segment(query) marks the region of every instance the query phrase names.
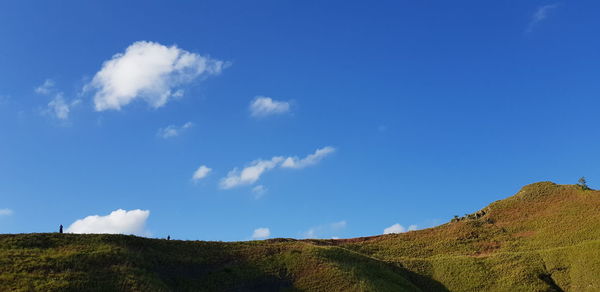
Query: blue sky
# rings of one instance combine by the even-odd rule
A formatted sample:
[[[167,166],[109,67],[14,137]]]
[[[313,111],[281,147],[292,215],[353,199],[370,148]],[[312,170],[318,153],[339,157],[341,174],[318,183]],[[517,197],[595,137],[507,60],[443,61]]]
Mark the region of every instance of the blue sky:
[[[377,1],[197,1],[22,1],[0,2],[0,233],[54,232],[61,223],[72,232],[118,232],[183,239],[232,240],[273,237],[356,237],[427,227],[447,222],[452,216],[473,212],[493,201],[507,197],[526,184],[547,180],[572,184],[585,175],[591,187],[600,187],[599,94],[600,52],[598,2],[506,1]]]

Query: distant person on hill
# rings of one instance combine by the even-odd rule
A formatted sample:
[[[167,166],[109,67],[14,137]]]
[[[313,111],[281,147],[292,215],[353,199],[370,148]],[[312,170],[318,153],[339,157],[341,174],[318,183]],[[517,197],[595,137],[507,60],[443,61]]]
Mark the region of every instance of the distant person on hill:
[[[170,240],[170,236],[171,235],[167,236],[167,240]]]
[[[62,235],[63,231],[63,225],[60,225],[59,228],[59,233],[61,233]]]

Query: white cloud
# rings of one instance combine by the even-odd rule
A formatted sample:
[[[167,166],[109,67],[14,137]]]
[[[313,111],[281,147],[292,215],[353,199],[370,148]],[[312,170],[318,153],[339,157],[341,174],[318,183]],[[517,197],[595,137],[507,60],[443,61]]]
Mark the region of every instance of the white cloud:
[[[300,159],[297,157],[289,157],[282,163],[281,167],[286,168],[295,168],[297,169],[302,168],[316,164],[320,161],[325,157],[334,152],[335,152],[335,148],[329,146],[316,150],[315,153],[309,155],[302,159]]]
[[[259,228],[255,229],[252,235],[252,239],[263,239],[267,238],[271,235],[270,230],[271,229],[267,228],[261,227],[263,228]]]
[[[251,113],[251,116],[256,117],[265,117],[265,116],[281,114],[286,113],[290,111],[290,103],[283,101],[276,101],[269,97],[257,96],[251,103],[249,108]]]
[[[263,160],[259,159],[252,162],[241,170],[235,168],[228,173],[226,177],[222,178],[220,182],[220,188],[225,189],[230,189],[239,186],[252,184],[259,180],[262,175],[267,171],[274,169],[278,167],[283,168],[287,168],[300,169],[317,163],[326,156],[335,151],[335,148],[328,146],[317,150],[316,150],[314,154],[311,154],[302,159],[295,157],[289,157],[277,156],[273,157],[269,160]]]
[[[410,225],[408,228],[408,229],[401,225],[397,223],[387,228],[385,228],[383,234],[388,234],[403,233],[409,231],[417,230],[417,225]]]
[[[346,228],[347,224],[345,220],[343,221],[335,222],[330,224],[331,228],[335,230]]]
[[[339,238],[336,234],[346,228],[347,223],[344,219],[343,221],[335,222],[318,226],[312,227],[306,231],[302,233],[302,237],[307,238]]]
[[[166,139],[179,136],[180,135],[187,129],[191,128],[194,124],[192,122],[188,122],[181,126],[171,125],[170,125],[164,128],[160,128],[157,133],[157,136]]]
[[[55,98],[48,103],[48,107],[54,114],[57,118],[62,119],[67,119],[70,111],[69,105],[65,102],[63,97],[61,96],[63,95],[57,95]]]
[[[175,46],[168,47],[155,42],[139,41],[132,44],[122,53],[116,54],[109,60],[104,62],[101,69],[95,75],[91,82],[85,86],[84,90],[95,90],[94,103],[97,111],[112,110],[117,110],[137,99],[143,100],[155,108],[163,106],[173,97],[180,97],[184,93],[178,87],[191,82],[200,77],[219,74],[227,66],[225,62],[186,51]]]
[[[0,106],[9,103],[10,99],[11,98],[7,95],[4,95],[0,94]]]
[[[303,237],[306,238],[316,238],[315,232],[316,234],[316,232],[314,228],[310,228],[310,229],[305,232],[304,231]]]
[[[0,216],[9,216],[13,214],[14,213],[13,210],[6,208],[2,209],[0,209]]]
[[[126,234],[147,235],[148,233],[145,229],[146,221],[150,215],[150,211],[137,209],[129,211],[119,209],[105,216],[93,215],[78,220],[71,224],[66,230],[66,232],[73,233],[98,233],[121,234]]]
[[[401,233],[406,232],[406,228],[401,225],[397,223],[389,227],[385,228],[383,234],[388,234]]]
[[[558,3],[553,3],[555,4],[550,4],[541,6],[537,8],[537,9],[532,16],[528,27],[526,31],[527,32],[531,32],[535,26],[549,17],[549,13],[553,10],[557,8],[559,5]]]
[[[78,105],[81,101],[77,98],[69,103],[64,100],[62,92],[58,92],[55,96],[47,105],[46,113],[49,113],[53,115],[57,118],[63,120],[67,120],[71,111],[74,106]]]
[[[45,82],[34,90],[37,93],[43,95],[53,95],[52,99],[47,105],[46,109],[42,110],[42,114],[48,114],[56,117],[61,120],[67,120],[71,111],[74,106],[78,105],[81,101],[79,99],[75,99],[69,103],[65,100],[63,92],[57,91],[55,88],[55,82],[50,79],[46,79]]]
[[[46,95],[47,95],[54,91],[55,82],[54,81],[50,79],[46,79],[43,84],[34,89],[35,92],[39,94]]]
[[[204,165],[201,165],[194,173],[192,179],[192,180],[197,181],[202,179],[206,177],[212,170],[212,169]]]
[[[279,155],[268,160],[256,160],[252,162],[247,166],[240,171],[239,169],[235,168],[229,172],[225,178],[221,179],[220,184],[221,189],[230,189],[238,186],[252,184],[258,180],[263,173],[276,167],[285,159]]]
[[[176,91],[172,94],[172,97],[177,98],[183,97],[183,96],[185,92],[184,90],[180,89]]]
[[[254,187],[253,186],[252,191],[255,195],[255,199],[259,199],[260,198],[266,194],[268,190],[265,186],[261,185],[258,185]]]

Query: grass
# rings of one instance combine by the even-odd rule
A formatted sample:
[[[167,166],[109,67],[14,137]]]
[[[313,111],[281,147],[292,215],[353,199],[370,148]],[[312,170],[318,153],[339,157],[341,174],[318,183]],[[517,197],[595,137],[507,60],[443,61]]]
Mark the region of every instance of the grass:
[[[600,192],[584,189],[576,185],[557,185],[547,181],[526,186],[514,196],[495,202],[470,216],[433,228],[405,233],[343,240],[305,240],[277,239],[261,241],[235,242],[169,241],[118,235],[31,234],[0,235],[0,291],[285,291],[600,291]]]

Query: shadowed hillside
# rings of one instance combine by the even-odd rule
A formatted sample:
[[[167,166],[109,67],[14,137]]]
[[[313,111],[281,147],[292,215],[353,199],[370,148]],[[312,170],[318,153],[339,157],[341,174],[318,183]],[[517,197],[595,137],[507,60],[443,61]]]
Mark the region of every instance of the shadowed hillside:
[[[365,291],[600,291],[600,192],[586,189],[576,185],[558,185],[547,181],[526,186],[514,196],[493,203],[481,210],[438,227],[398,234],[339,240],[307,240],[275,239],[262,241],[234,242],[169,241],[118,235],[33,234],[0,235],[0,290],[39,291],[121,290],[130,291]]]

